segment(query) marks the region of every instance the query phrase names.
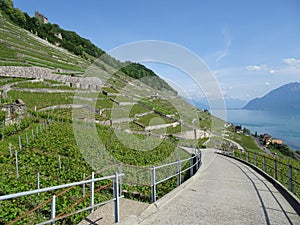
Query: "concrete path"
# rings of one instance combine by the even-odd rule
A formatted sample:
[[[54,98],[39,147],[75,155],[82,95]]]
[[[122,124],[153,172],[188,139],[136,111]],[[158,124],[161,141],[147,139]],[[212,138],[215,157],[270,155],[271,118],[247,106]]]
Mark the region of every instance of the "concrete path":
[[[234,224],[238,225],[245,224],[261,225],[266,224],[276,224],[280,225],[289,224],[300,225],[300,218],[294,210],[273,185],[253,170],[245,165],[235,160],[221,155],[215,154],[213,149],[202,150],[203,163],[197,174],[178,188],[162,198],[155,203],[150,205],[147,209],[137,216],[132,215],[121,221],[120,224],[144,224],[153,224],[182,225],[186,224],[191,225],[197,224],[212,225]]]
[[[110,203],[101,207],[97,210],[91,214],[78,224],[79,225],[103,225],[114,224],[114,203]],[[122,198],[121,200],[120,198],[120,220],[123,220],[129,215],[135,216],[139,214],[149,206],[149,204],[131,200]]]

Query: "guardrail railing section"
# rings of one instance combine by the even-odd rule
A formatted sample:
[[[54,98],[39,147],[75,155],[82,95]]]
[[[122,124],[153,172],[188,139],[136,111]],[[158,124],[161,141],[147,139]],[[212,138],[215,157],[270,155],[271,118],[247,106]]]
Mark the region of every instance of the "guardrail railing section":
[[[114,222],[119,222],[120,209],[119,200],[124,197],[122,194],[128,194],[128,190],[123,190],[123,187],[128,187],[128,185],[147,186],[151,192],[151,201],[156,202],[157,198],[172,190],[177,186],[181,185],[185,180],[193,176],[197,171],[201,164],[201,151],[195,148],[195,153],[192,157],[174,162],[162,165],[150,167],[141,167],[123,164],[115,164],[94,173],[87,177],[83,174],[83,181],[43,188],[38,185],[39,189],[0,196],[0,203],[5,205],[10,201],[19,201],[20,205],[27,204],[22,213],[18,214],[11,218],[6,218],[5,223],[10,224],[18,223],[25,224],[29,221],[38,225],[53,224],[59,220],[64,220],[61,222],[67,224],[73,215],[85,212],[93,212],[95,208],[109,203],[114,202]],[[71,199],[72,204],[64,202],[68,198]],[[102,176],[108,174],[113,174],[115,175]],[[118,174],[113,172],[118,170]],[[149,191],[147,197],[149,200]]]
[[[43,216],[45,221],[37,223],[38,225],[49,224],[53,225],[55,222],[79,213],[87,211],[93,212],[95,208],[108,203],[114,202],[114,217],[116,224],[119,220],[119,200],[124,197],[121,195],[122,191],[122,177],[125,175],[122,173],[116,173],[113,175],[97,178],[96,179],[94,171],[91,176],[87,179],[82,181],[50,187],[12,194],[0,196],[0,201],[8,201],[23,197],[27,198],[31,196],[38,196],[47,193],[53,193],[52,197],[48,200],[39,204],[38,206],[19,217],[8,223],[8,224],[12,224],[19,221],[33,212],[40,209],[47,204],[51,203],[50,214],[48,209],[47,211],[49,214],[48,219]],[[78,200],[72,205],[67,207],[62,210],[61,205],[57,204],[62,200],[58,197],[75,188],[81,188],[83,197]],[[100,199],[94,194],[101,190],[106,188],[113,185],[113,198],[103,201],[97,201]],[[71,208],[74,208],[86,199],[89,198],[89,202],[84,205],[88,205],[88,206],[69,212]],[[56,190],[65,189],[62,192],[54,194]],[[87,188],[89,188],[88,192],[89,193],[85,194]],[[58,211],[57,206],[61,206]]]
[[[227,154],[245,161],[254,165],[271,176],[276,180],[286,187],[289,191],[293,192],[300,199],[300,167],[296,167],[296,163],[292,163],[291,160],[283,159],[277,156],[271,156],[264,154],[256,152],[245,150],[236,150],[232,152],[223,151],[222,154]]]
[[[156,202],[157,198],[157,185],[158,185],[171,179],[176,179],[177,181],[177,186],[180,186],[183,181],[182,174],[187,172],[188,171],[189,171],[189,175],[190,177],[194,175],[199,168],[201,164],[201,152],[202,151],[198,150],[195,155],[189,158],[166,164],[158,166],[153,166],[151,169],[151,198],[152,202]]]

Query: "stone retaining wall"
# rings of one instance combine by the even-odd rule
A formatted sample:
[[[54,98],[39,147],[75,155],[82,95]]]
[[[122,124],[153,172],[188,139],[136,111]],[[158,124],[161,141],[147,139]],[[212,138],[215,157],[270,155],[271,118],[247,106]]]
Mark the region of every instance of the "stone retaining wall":
[[[54,75],[50,69],[38,67],[26,67],[6,66],[0,66],[0,76],[7,77],[33,78],[36,79],[45,79],[57,81],[68,84],[69,86],[82,88],[85,89],[90,89],[99,90],[103,85],[103,84],[102,80],[96,77],[74,77],[66,75],[55,74]]]
[[[163,124],[150,126],[146,126],[145,129],[147,131],[152,130],[161,129],[169,127],[173,126],[171,127],[175,127],[181,124],[179,122],[175,122],[173,123]]]

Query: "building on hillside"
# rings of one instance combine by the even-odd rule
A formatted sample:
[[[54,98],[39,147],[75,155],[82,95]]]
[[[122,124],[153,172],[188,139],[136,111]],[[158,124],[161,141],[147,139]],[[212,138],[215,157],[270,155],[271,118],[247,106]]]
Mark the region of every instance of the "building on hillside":
[[[272,142],[272,137],[268,134],[264,134],[263,137],[263,143],[266,147],[267,146]]]
[[[43,24],[45,24],[49,23],[48,18],[46,17],[42,14],[36,11],[35,14],[35,18],[39,19]]]
[[[272,144],[282,145],[284,143],[282,142],[284,141],[280,140],[273,139],[272,142]]]
[[[56,38],[57,36],[57,38],[62,40],[63,38],[61,33],[56,33],[54,34]]]
[[[242,126],[235,126],[234,129],[236,133],[241,134],[243,133]]]

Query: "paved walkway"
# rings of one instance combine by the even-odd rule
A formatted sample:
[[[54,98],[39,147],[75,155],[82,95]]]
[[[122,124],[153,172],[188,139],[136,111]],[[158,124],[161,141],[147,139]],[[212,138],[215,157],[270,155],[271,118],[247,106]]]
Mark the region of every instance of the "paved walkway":
[[[149,224],[185,225],[183,224],[194,225],[198,224],[213,225],[234,224],[238,225],[245,224],[261,225],[266,224],[276,224],[280,225],[289,224],[300,225],[300,218],[294,210],[273,185],[253,170],[245,165],[235,160],[221,155],[215,154],[213,149],[202,150],[203,165],[195,176],[178,188],[151,205],[138,216],[134,215],[129,216],[121,221],[120,224],[140,224],[144,225]]]
[[[114,221],[114,203],[110,203],[101,207],[86,218],[77,225],[102,225],[115,224]],[[129,216],[127,215],[136,216],[146,209],[149,205],[149,204],[141,202],[131,200],[122,198],[121,200],[120,198],[120,219],[121,221],[125,219],[125,218]]]

